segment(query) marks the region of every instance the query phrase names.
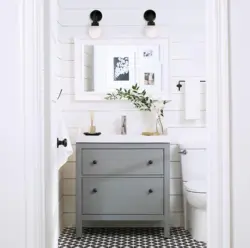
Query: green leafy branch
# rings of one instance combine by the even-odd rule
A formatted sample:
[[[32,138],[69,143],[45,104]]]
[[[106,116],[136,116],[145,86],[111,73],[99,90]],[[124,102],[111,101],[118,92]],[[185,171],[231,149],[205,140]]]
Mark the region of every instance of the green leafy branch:
[[[131,89],[122,89],[124,88],[115,89],[115,91],[111,93],[107,93],[107,96],[104,98],[107,100],[128,100],[132,102],[136,108],[137,108],[142,111],[150,111],[153,109],[155,101],[156,102],[158,101],[149,97],[146,92],[145,90],[140,90],[138,84],[136,84],[132,86]],[[160,109],[160,115],[164,117],[164,113],[163,109]],[[164,100],[163,103],[164,105],[168,102]]]

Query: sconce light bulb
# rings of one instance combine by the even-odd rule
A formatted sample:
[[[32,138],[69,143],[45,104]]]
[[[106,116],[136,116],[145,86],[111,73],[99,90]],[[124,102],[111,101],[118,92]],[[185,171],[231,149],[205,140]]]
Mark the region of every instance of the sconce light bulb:
[[[100,26],[90,26],[89,31],[89,36],[94,39],[99,38],[101,35],[101,30]]]
[[[145,35],[150,38],[154,38],[158,36],[158,31],[155,25],[147,25],[145,28]]]

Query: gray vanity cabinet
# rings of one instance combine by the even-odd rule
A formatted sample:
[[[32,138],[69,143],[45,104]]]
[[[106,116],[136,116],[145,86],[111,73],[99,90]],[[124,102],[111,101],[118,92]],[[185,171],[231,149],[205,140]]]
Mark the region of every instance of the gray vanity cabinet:
[[[81,142],[76,144],[76,231],[77,237],[82,237],[82,227],[85,221],[117,220],[124,221],[128,220],[149,221],[164,221],[165,237],[169,237],[169,143],[87,143]]]

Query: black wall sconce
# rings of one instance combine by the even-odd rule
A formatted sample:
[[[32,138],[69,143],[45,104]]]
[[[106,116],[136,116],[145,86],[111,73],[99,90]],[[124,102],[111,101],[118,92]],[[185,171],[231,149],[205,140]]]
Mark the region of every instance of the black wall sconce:
[[[101,33],[101,28],[99,27],[99,23],[102,19],[102,15],[101,11],[97,10],[95,10],[90,13],[90,18],[92,21],[91,25],[89,29],[89,36],[92,38],[96,38],[100,37]]]
[[[147,37],[153,38],[157,36],[158,34],[157,29],[155,25],[156,14],[155,11],[151,10],[146,10],[144,14],[144,18],[147,22],[147,26],[145,28],[145,33]]]

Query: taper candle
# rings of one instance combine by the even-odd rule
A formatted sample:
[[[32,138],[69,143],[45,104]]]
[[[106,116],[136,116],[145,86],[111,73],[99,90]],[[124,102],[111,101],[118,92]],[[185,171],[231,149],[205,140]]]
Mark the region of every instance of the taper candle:
[[[90,114],[91,126],[93,126],[94,120],[94,115],[93,111],[90,111]]]

